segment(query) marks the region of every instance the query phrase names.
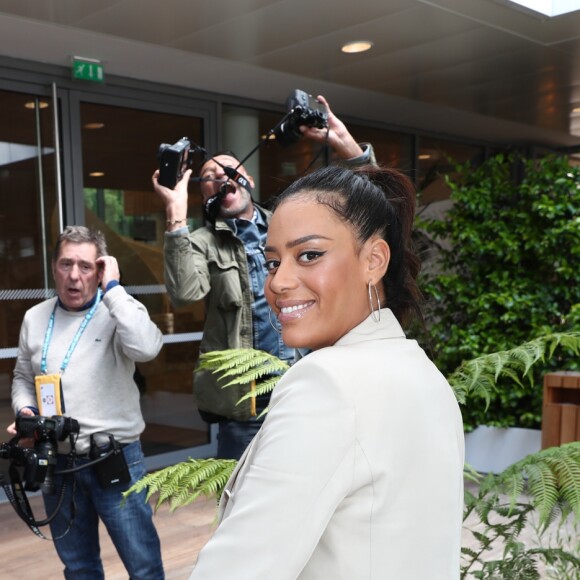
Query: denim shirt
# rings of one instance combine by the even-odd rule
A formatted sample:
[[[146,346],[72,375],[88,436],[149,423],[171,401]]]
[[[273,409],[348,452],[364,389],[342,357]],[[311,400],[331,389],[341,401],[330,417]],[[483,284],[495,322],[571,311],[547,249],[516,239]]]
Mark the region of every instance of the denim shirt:
[[[251,221],[242,218],[226,220],[233,233],[243,241],[247,257],[250,287],[253,295],[252,307],[253,333],[253,348],[270,353],[287,362],[292,362],[294,358],[294,349],[285,346],[281,338],[281,328],[276,316],[270,315],[272,323],[276,325],[278,332],[273,328],[269,318],[270,309],[265,296],[264,289],[265,281],[267,276],[266,261],[264,250],[267,234],[267,225],[261,214],[254,209],[254,214]]]

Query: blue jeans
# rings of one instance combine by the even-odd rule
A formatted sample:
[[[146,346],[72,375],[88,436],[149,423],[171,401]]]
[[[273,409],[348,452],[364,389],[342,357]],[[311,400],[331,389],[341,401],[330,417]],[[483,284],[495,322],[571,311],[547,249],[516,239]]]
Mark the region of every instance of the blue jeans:
[[[146,474],[141,444],[137,441],[123,448],[131,478],[130,483],[114,485],[108,488],[101,487],[93,466],[71,475],[55,475],[56,495],[43,494],[47,517],[51,515],[57,506],[63,479],[67,481],[65,496],[58,514],[49,525],[58,555],[65,566],[64,578],[78,580],[100,580],[105,578],[101,557],[98,531],[99,519],[103,521],[114,545],[132,580],[159,580],[164,578],[159,537],[153,523],[151,506],[145,501],[145,492],[130,495],[121,507],[122,493]],[[66,468],[66,456],[59,455],[56,471]],[[76,458],[76,467],[89,462],[89,458]],[[69,531],[65,533],[72,518],[72,524]],[[74,509],[72,504],[74,487]]]
[[[263,422],[263,418],[259,420],[253,419],[246,421],[223,420],[218,423],[219,427],[217,439],[218,439],[217,457],[224,459],[239,459],[253,438],[260,428]]]

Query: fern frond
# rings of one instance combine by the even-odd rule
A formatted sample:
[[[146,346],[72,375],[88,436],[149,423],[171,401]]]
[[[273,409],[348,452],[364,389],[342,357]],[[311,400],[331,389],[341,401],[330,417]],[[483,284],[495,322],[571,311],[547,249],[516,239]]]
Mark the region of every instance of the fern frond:
[[[171,471],[168,469],[149,473],[135,483],[130,489],[123,493],[123,503],[128,493],[139,493],[144,490],[147,490],[145,501],[148,501],[158,488],[160,488],[163,484],[171,475]]]
[[[169,466],[161,470],[148,474],[123,493],[124,500],[130,493],[136,493],[148,488],[147,499],[158,493],[158,499],[155,506],[155,511],[164,503],[169,503],[171,511],[188,504],[201,495],[211,496],[215,495],[218,499],[237,462],[236,460],[216,459],[204,459],[196,460],[191,458],[187,461]]]
[[[255,389],[247,393],[239,399],[237,405],[250,398],[255,397],[271,392],[276,384],[280,380],[281,376],[274,376],[264,381],[257,384]]]
[[[496,352],[472,359],[461,364],[448,378],[450,384],[459,402],[464,404],[468,396],[474,395],[483,398],[488,406],[493,392],[497,390],[497,382],[500,376],[507,376],[522,386],[522,379],[526,377],[533,388],[531,369],[537,364],[552,356],[558,347],[569,349],[576,354],[580,354],[580,332],[570,332],[568,333],[556,333],[542,336],[509,350]]]
[[[507,495],[510,501],[509,508],[510,512],[515,508],[517,498],[524,492],[525,484],[524,473],[521,471],[515,471],[505,475],[503,482],[502,488]]]
[[[225,350],[208,352],[200,354],[200,368],[211,370],[223,370],[237,367],[237,366],[246,364],[250,360],[254,360],[266,356],[272,356],[265,352],[252,349],[227,349]]]
[[[272,382],[272,387],[281,375],[289,368],[288,364],[272,354],[254,349],[248,348],[246,349],[232,349],[221,351],[213,351],[200,355],[200,363],[199,368],[208,370],[221,376],[222,380],[233,377],[224,387],[240,384],[246,384],[256,381],[267,375],[275,375],[276,379]],[[271,383],[267,380],[259,388],[264,388],[263,393],[269,392]]]
[[[526,492],[530,495],[531,502],[538,511],[541,526],[548,525],[557,506],[566,511],[572,511],[580,521],[580,442],[573,442],[557,447],[552,447],[530,455],[509,467],[497,476],[484,479],[486,492],[499,491],[508,494],[512,505],[521,493]],[[524,488],[521,487],[521,482],[525,482]]]
[[[247,370],[243,371],[239,369],[232,369],[222,374],[222,379],[231,376],[235,377],[224,386],[226,387],[238,384],[246,384],[253,381],[257,381],[264,376],[274,374],[278,375],[286,371],[290,367],[285,363],[279,360],[280,364],[276,365],[272,364],[267,364],[258,368],[248,368]]]
[[[528,490],[533,499],[532,502],[538,512],[541,523],[547,522],[554,507],[557,503],[559,498],[559,491],[557,482],[557,478],[547,461],[538,461],[527,465],[526,470],[528,477]]]
[[[570,443],[559,448],[571,452],[561,457],[557,457],[552,465],[556,478],[557,478],[561,496],[573,512],[577,520],[580,520],[580,442]]]
[[[473,466],[468,463],[464,463],[464,467],[463,472],[464,478],[475,483],[479,483],[483,477],[481,473],[476,470]]]

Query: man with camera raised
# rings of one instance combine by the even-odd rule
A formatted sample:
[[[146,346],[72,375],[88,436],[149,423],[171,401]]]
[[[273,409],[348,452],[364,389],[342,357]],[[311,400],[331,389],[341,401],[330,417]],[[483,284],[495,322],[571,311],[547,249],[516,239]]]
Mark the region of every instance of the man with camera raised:
[[[64,577],[79,580],[96,580],[105,578],[99,544],[99,519],[104,523],[131,578],[155,580],[164,578],[159,539],[152,518],[152,510],[142,494],[130,494],[122,506],[122,493],[146,474],[140,438],[145,425],[140,407],[138,388],[133,379],[135,363],[152,360],[162,348],[162,333],[151,320],[145,307],[128,294],[119,283],[120,275],[117,260],[108,254],[103,233],[80,226],[68,226],[58,238],[52,260],[52,268],[57,296],[44,301],[27,311],[22,325],[12,387],[12,405],[18,420],[7,429],[16,436],[22,428],[23,418],[70,415],[77,424],[78,439],[74,443],[75,454],[65,455],[69,450],[66,445],[61,446],[51,478],[53,490],[42,488],[47,518],[56,513],[50,524],[51,534],[64,568]]]
[[[225,152],[208,158],[201,167],[200,176],[202,200],[207,225],[191,233],[186,225],[188,186],[191,170],[187,170],[173,190],[159,183],[159,170],[153,176],[153,187],[165,204],[167,228],[164,247],[165,283],[173,305],[178,307],[206,299],[206,316],[200,352],[240,348],[253,348],[269,352],[288,362],[294,361],[294,350],[285,346],[281,340],[278,322],[270,319],[263,289],[266,275],[264,248],[271,213],[253,200],[254,180],[231,152]],[[199,412],[205,421],[219,424],[217,457],[238,459],[261,425],[261,421],[256,419],[268,403],[269,395],[247,400],[238,405],[239,399],[250,390],[250,385],[233,386],[223,389],[223,384],[211,372],[196,370],[194,378],[194,391]],[[326,123],[319,123],[319,116],[306,114],[295,119],[286,138],[297,140],[300,136],[321,143],[327,143],[342,162],[350,165],[375,163],[371,144],[358,145],[342,122],[334,115],[324,97],[318,96],[317,103],[325,113]],[[298,123],[310,117],[316,122],[310,126]]]

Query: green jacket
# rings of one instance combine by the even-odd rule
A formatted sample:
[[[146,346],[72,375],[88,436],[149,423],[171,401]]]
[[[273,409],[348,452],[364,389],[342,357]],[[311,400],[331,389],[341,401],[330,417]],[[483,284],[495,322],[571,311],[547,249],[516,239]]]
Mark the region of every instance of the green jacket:
[[[224,220],[218,219],[214,228],[204,227],[186,235],[172,236],[166,234],[164,249],[165,281],[168,293],[174,306],[179,307],[201,299],[206,300],[206,316],[200,353],[228,349],[253,347],[252,312],[252,293],[249,283],[248,265],[245,249],[241,240],[235,236]],[[251,408],[249,399],[236,406],[237,401],[248,391],[248,385],[238,385],[222,388],[223,382],[218,380],[215,374],[197,369],[194,373],[194,390],[197,406],[205,420],[216,420],[212,415],[238,420],[248,420],[251,416]],[[268,223],[272,214],[255,203],[256,208]]]
[[[206,316],[199,354],[212,351],[239,348],[253,348],[252,305],[253,296],[249,283],[247,256],[242,241],[236,237],[224,220],[217,218],[215,228],[204,227],[183,235],[166,234],[164,248],[165,284],[172,303],[177,308],[202,299],[206,300]],[[252,417],[250,400],[237,404],[240,398],[249,391],[249,385],[236,385],[222,388],[227,381],[219,381],[215,374],[205,371],[195,370],[193,380],[193,388],[198,409],[203,419],[212,422],[224,417],[240,421],[248,420]],[[374,151],[371,144],[362,144],[366,152],[362,157],[340,162],[347,167],[367,163],[376,164]],[[272,214],[254,202],[255,206],[268,224]]]

